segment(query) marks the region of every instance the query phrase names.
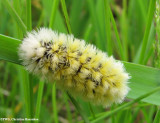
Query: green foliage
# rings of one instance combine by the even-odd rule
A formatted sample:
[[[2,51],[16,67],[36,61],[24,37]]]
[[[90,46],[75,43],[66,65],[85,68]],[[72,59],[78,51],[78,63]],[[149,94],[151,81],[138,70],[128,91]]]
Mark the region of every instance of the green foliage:
[[[34,0],[28,0],[24,1],[18,0],[11,1],[5,0],[0,0],[0,16],[1,20],[0,27],[0,73],[0,79],[1,80],[0,91],[0,117],[18,117],[39,118],[39,122],[53,122],[57,123],[67,119],[70,122],[75,122],[79,121],[79,115],[84,120],[80,122],[106,122],[106,121],[114,123],[122,122],[126,123],[131,122],[152,122],[157,123],[160,121],[159,117],[160,113],[159,108],[157,108],[160,104],[159,88],[160,84],[160,69],[152,67],[154,66],[158,67],[159,63],[157,54],[159,46],[158,42],[159,36],[159,23],[154,21],[154,15],[156,4],[156,0],[122,0],[122,6],[114,1],[112,0],[75,0],[71,1],[59,0],[42,0],[38,1]],[[45,83],[34,76],[29,74],[21,65],[21,62],[17,54],[20,43],[26,32],[41,26],[48,27],[58,31],[73,34],[78,38],[84,39],[88,42],[92,43],[102,50],[108,52],[108,55],[112,55],[116,58],[123,61],[126,71],[130,73],[131,79],[129,85],[131,89],[127,97],[128,100],[119,105],[113,104],[110,109],[99,106],[94,106],[85,102],[79,98],[75,99],[56,88],[55,84]],[[138,115],[141,115],[142,119],[137,119]],[[135,64],[133,63],[139,63],[144,65]]]

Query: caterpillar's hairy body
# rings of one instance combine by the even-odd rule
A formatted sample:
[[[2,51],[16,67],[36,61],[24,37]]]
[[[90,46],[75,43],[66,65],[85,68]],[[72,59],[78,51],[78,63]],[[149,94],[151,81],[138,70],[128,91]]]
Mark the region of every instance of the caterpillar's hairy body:
[[[86,44],[83,40],[76,39],[71,35],[66,35],[61,33],[59,34],[51,30],[52,29],[41,28],[38,32],[34,31],[28,34],[26,38],[25,38],[20,46],[19,51],[20,58],[22,59],[23,63],[27,70],[31,72],[46,78],[50,81],[56,80],[57,85],[71,93],[72,95],[76,96],[78,95],[91,102],[95,104],[109,105],[115,102],[116,103],[122,102],[127,93],[129,89],[127,85],[127,82],[129,78],[128,74],[126,73],[122,63],[115,61],[113,57],[109,57],[103,52],[99,50],[94,46],[90,44]]]

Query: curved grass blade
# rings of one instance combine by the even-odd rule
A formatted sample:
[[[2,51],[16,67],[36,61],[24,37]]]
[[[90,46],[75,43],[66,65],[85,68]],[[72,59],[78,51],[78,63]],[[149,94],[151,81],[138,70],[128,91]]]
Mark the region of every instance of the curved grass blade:
[[[93,0],[87,0],[88,5],[89,7],[89,11],[91,16],[91,20],[97,33],[98,33],[97,38],[97,39],[96,43],[97,47],[104,50],[105,48],[103,45],[103,43],[105,39],[103,35],[102,34],[102,33],[99,22],[97,18],[96,11],[96,7]]]
[[[105,26],[107,38],[107,52],[109,56],[111,56],[113,52],[112,49],[113,51],[112,46],[111,33],[111,26],[110,17],[109,8],[109,4],[108,0],[104,0],[105,12],[105,20],[106,26]]]
[[[37,100],[36,109],[35,118],[38,118],[39,119],[40,110],[42,98],[43,93],[44,83],[45,82],[41,81],[39,83],[38,95]]]
[[[121,42],[120,39],[118,32],[118,31],[114,17],[110,7],[109,8],[109,12],[111,17],[111,21],[113,25],[113,29],[114,29],[117,41],[119,53],[120,53],[120,56],[122,60],[126,60],[126,57],[124,52],[123,51],[123,47]]]
[[[21,19],[13,8],[12,6],[11,8],[10,2],[9,4],[8,0],[2,0],[2,2],[7,9],[9,13],[13,18],[14,20],[15,18],[15,20],[23,32],[25,34],[27,30],[26,26],[25,25]]]
[[[54,23],[57,10],[59,4],[59,0],[54,0],[53,3],[52,8],[52,12],[50,18],[49,28],[53,28]]]
[[[72,123],[72,116],[70,107],[69,103],[69,99],[66,93],[64,92],[63,91],[63,96],[65,104],[65,105],[67,112],[67,116],[69,123]]]
[[[63,12],[67,26],[68,31],[71,35],[72,34],[71,25],[70,27],[69,17],[67,12],[66,3],[65,5],[65,0],[61,0],[61,3]]]
[[[157,111],[156,115],[154,119],[154,122],[152,123],[160,123],[160,111],[159,107],[157,107]]]
[[[58,123],[58,116],[56,104],[56,86],[55,82],[54,82],[52,90],[52,103],[54,114],[54,119],[55,123]]]
[[[137,98],[136,99],[125,104],[120,106],[117,108],[111,111],[107,112],[95,119],[90,122],[93,123],[98,122],[98,121],[108,117],[112,115],[125,108],[137,102],[138,102],[143,99],[149,96],[158,91],[160,91],[160,87],[158,87],[153,90]]]
[[[146,29],[144,35],[142,44],[142,48],[140,48],[140,50],[139,63],[142,64],[143,63],[146,50],[149,36],[151,26],[154,14],[156,4],[156,0],[151,0],[150,3],[149,7],[149,11],[147,21]]]
[[[26,9],[27,15],[26,13],[27,17],[26,15],[27,25],[26,23],[27,27],[27,30],[30,31],[32,30],[32,22],[31,9],[31,0],[26,0]]]
[[[17,51],[20,43],[21,43],[21,41],[17,39],[6,36],[0,34],[0,59],[1,59],[12,62],[18,64],[20,64],[20,62]]]
[[[82,109],[75,99],[68,93],[67,93],[70,99],[78,111],[82,117],[85,123],[89,123],[89,121],[87,117],[86,116],[84,111],[82,111]]]

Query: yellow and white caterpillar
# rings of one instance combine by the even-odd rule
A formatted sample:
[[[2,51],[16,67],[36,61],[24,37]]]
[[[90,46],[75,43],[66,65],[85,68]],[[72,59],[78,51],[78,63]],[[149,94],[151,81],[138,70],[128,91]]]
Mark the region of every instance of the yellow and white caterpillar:
[[[94,104],[101,104],[107,106],[113,103],[120,103],[123,101],[129,90],[127,83],[129,78],[130,78],[128,74],[125,70],[123,65],[120,61],[116,61],[113,57],[108,57],[107,54],[99,50],[94,46],[90,44],[86,44],[84,40],[80,40],[76,38],[72,35],[67,35],[62,33],[58,33],[46,28],[42,28],[37,31],[33,31],[27,34],[19,48],[19,54],[20,58],[23,62],[23,66],[24,65],[28,71],[47,79],[47,80],[52,81],[56,80],[56,84],[60,87],[67,91],[74,96],[80,96],[84,99],[93,103]]]

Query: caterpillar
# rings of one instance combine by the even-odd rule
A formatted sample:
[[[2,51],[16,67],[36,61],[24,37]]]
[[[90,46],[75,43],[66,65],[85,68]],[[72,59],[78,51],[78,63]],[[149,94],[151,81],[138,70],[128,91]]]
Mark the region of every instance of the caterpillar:
[[[101,51],[91,44],[86,44],[84,40],[77,39],[72,35],[68,35],[54,31],[50,29],[46,28],[41,28],[36,31],[28,32],[26,37],[23,40],[19,47],[19,53],[18,51],[19,56],[22,61],[22,63],[28,71],[36,75],[46,79],[52,82],[55,80],[57,86],[67,91],[75,97],[79,96],[85,100],[93,103],[99,105],[108,106],[114,103],[120,103],[123,101],[129,90],[128,83],[130,76],[126,71],[123,64],[119,61],[116,61],[112,56],[108,57],[106,53]]]

